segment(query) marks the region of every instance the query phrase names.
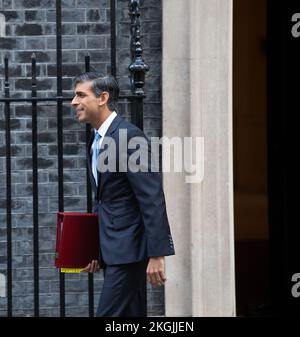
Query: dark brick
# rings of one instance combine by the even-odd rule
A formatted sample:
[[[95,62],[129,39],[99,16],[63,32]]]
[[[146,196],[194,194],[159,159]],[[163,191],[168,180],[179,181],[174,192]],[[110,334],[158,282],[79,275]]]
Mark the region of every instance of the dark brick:
[[[15,34],[21,36],[27,36],[38,35],[42,35],[42,26],[38,24],[25,24],[21,25],[16,25],[15,30]]]
[[[25,150],[24,146],[18,146],[14,145],[12,146],[11,147],[11,155],[14,157],[21,156],[25,156]]]
[[[64,90],[68,90],[68,91],[73,89],[73,79],[71,78],[63,78],[62,81],[62,89]],[[79,73],[75,73],[75,74],[71,76],[74,76]],[[71,95],[67,95],[65,96],[69,96]]]
[[[5,32],[6,36],[10,36],[14,35],[13,31],[13,27],[15,27],[11,24],[6,24],[5,28]]]
[[[65,35],[76,35],[77,31],[77,24],[71,23],[67,24],[62,24],[62,34]]]
[[[77,130],[81,128],[81,126],[77,120],[74,119],[76,118],[64,118],[63,123],[63,125],[64,129],[69,130],[74,130],[78,129]]]
[[[11,9],[12,7],[12,0],[2,0],[3,6],[3,8],[7,9]]]
[[[106,23],[100,23],[98,24],[79,24],[77,27],[77,33],[80,34],[109,34],[110,30],[110,25]]]
[[[64,169],[73,169],[77,168],[77,159],[75,158],[65,158],[64,157],[63,162]]]
[[[77,182],[81,183],[85,181],[86,177],[86,171],[84,170],[65,170],[64,173],[64,182]],[[49,176],[49,181],[50,179],[50,174]]]
[[[140,0],[140,5],[142,9],[142,10],[146,7],[150,7],[161,8],[161,4],[162,0]]]
[[[39,105],[38,108],[38,116],[41,117],[51,118],[55,117],[56,119],[57,111],[57,106],[55,105],[45,104],[43,105]]]
[[[15,162],[16,166],[16,170],[28,170],[32,169],[32,159],[30,158],[16,158]],[[54,159],[38,158],[38,168],[40,169],[55,168],[56,166],[56,162]]]
[[[57,137],[56,133],[52,132],[39,132],[37,138],[39,143],[53,143],[57,141]]]
[[[14,4],[15,8],[27,8],[40,7],[41,5],[41,0],[14,0]]]
[[[53,130],[51,129],[55,130],[57,127],[57,118],[48,118],[48,130]]]
[[[147,137],[159,137],[163,136],[161,134],[161,129],[148,130],[144,129],[144,131]]]
[[[15,52],[15,60],[16,62],[25,63],[31,63],[31,59],[32,57],[33,51],[17,51],[19,52]],[[38,63],[42,63],[54,61],[55,57],[54,56],[54,52],[45,52],[35,51],[37,62]]]
[[[16,170],[32,169],[32,159],[30,158],[17,158],[15,164]]]
[[[56,165],[56,160],[54,159],[38,158],[38,168],[41,169],[54,168]]]
[[[16,117],[27,117],[32,115],[32,107],[30,106],[16,106],[15,109],[15,113]]]
[[[23,171],[15,171],[17,172],[12,172],[12,184],[22,184],[26,183],[26,173]]]
[[[46,43],[45,39],[30,38],[26,38],[28,39],[25,39],[25,49],[30,49],[35,50],[39,49],[44,50],[46,47]]]
[[[31,80],[29,79],[17,79],[15,82],[15,90],[31,90]]]
[[[5,21],[7,22],[11,22],[24,21],[24,19],[23,12],[19,11],[9,11],[5,10],[7,11],[0,11],[5,17]]]
[[[41,91],[50,90],[56,90],[56,78],[48,78],[50,77],[43,79],[38,79],[37,82],[37,86],[38,90],[43,90]]]
[[[101,22],[105,22],[106,18],[106,11],[104,10],[93,9],[89,9],[88,11],[87,9],[87,22],[93,22],[97,21]]]
[[[64,50],[69,49],[85,49],[85,39],[82,39],[82,37],[67,36],[63,36],[62,39],[62,47]],[[56,49],[56,38],[52,37],[47,39],[47,48],[50,49]]]
[[[47,49],[56,49],[56,37],[54,36],[49,37],[45,38],[46,42]]]
[[[38,173],[38,182],[41,183],[45,183],[49,182],[48,176],[48,172],[40,171]],[[27,178],[27,183],[32,183],[33,179],[31,178],[33,177],[32,172],[26,172]]]
[[[45,22],[46,12],[43,10],[31,10],[29,11],[25,11],[25,21],[32,21]]]
[[[12,92],[11,95],[12,98],[19,98],[17,99],[22,98],[26,98],[26,93],[24,92]]]
[[[48,78],[44,78],[46,79],[38,79],[37,82],[37,86],[38,90],[44,90],[53,89],[53,91],[56,87],[56,82],[54,79]],[[15,89],[18,90],[31,90],[31,79],[19,79],[15,81]]]
[[[57,182],[58,180],[58,175],[56,171],[50,171],[49,169],[49,182]]]
[[[56,25],[51,23],[47,24],[43,24],[42,29],[43,35],[55,35],[56,33]]]
[[[76,61],[76,53],[73,52],[75,51],[66,51],[64,50],[62,55],[63,59],[63,63],[75,63]]]
[[[75,0],[62,0],[62,8],[66,7],[67,8],[71,8],[75,7]]]
[[[57,155],[58,151],[58,149],[57,145],[49,145],[48,147],[49,155],[50,155],[52,156]]]
[[[46,64],[38,64],[36,67],[36,76],[39,77],[45,77],[47,69]],[[32,73],[32,69],[31,65],[26,65],[26,77],[31,77]]]
[[[15,187],[15,196],[22,197],[28,197],[32,196],[33,190],[33,189],[32,185],[27,185],[27,186],[23,184],[16,184]]]
[[[62,69],[63,73],[63,76],[75,76],[80,73],[82,72],[82,66],[81,66],[77,64],[73,65],[74,64],[65,64]],[[57,70],[55,65],[48,65],[48,75],[51,76],[55,76]]]
[[[162,46],[161,35],[159,34],[155,35],[152,35],[149,39],[149,47],[152,48],[162,48]]]
[[[69,105],[65,106],[64,105],[63,114],[64,115],[66,119],[67,118],[72,117],[70,118],[76,119],[76,114],[74,108],[71,106],[70,101]],[[70,96],[72,97],[74,96],[74,92],[72,89],[72,92]],[[84,129],[83,125],[80,130],[84,130]],[[77,123],[77,120],[76,121]]]
[[[63,151],[65,155],[85,155],[85,148],[84,148],[81,146],[77,145],[65,144],[63,147]]]
[[[149,103],[145,104],[144,115],[145,118],[154,118],[152,117],[160,118],[161,120],[161,115],[160,102],[155,103],[151,102],[153,103]]]
[[[151,78],[153,77],[148,75],[152,74],[154,75],[153,78],[158,78],[161,71],[161,62],[147,62],[148,66],[150,67],[150,71],[148,73],[146,85],[150,83],[151,83],[151,87],[150,91],[151,90],[157,89],[156,90],[160,88],[160,85],[155,87],[153,85]]]
[[[123,8],[117,8],[117,15],[119,19],[120,19],[122,23],[126,20],[126,21],[130,21],[130,18],[128,12],[129,14],[128,8],[129,7],[125,8],[121,7]]]
[[[64,205],[67,209],[67,207],[71,207],[70,210],[82,209],[86,208],[86,199],[81,197],[76,198],[72,197],[65,197],[64,201]]]
[[[99,0],[77,0],[77,7],[84,8],[92,7],[95,8],[99,7]],[[101,8],[109,8],[110,6],[110,0],[101,0]]]
[[[27,132],[17,133],[16,136],[16,144],[31,144],[32,142],[32,134],[33,133],[25,131]]]
[[[78,169],[86,169],[86,157],[79,157],[78,160],[78,165],[77,163]],[[86,186],[85,187],[86,189]]]
[[[47,196],[56,196],[58,194],[57,185],[58,184],[40,184],[39,189],[39,195],[46,197]]]
[[[22,76],[22,67],[20,65],[12,64],[9,68],[9,76],[12,77],[18,77]],[[2,65],[0,65],[0,76],[4,76],[4,66]],[[1,45],[1,40],[0,43]]]
[[[121,64],[124,64],[128,66],[131,62],[130,54],[128,49],[122,49],[118,51],[118,59],[119,59]],[[127,69],[128,71],[128,68]]]
[[[76,133],[72,132],[70,132],[64,131],[63,136],[63,142],[66,143],[74,143],[72,144],[76,143]]]
[[[128,47],[130,44],[130,37],[128,34],[127,36],[121,35],[117,35],[116,43],[118,47],[119,51],[118,49],[118,53],[121,48],[122,48],[128,52],[129,52],[129,48]],[[107,41],[107,46],[111,45],[110,44],[110,39],[108,36]]]
[[[145,48],[143,57],[147,62],[148,63],[152,62],[156,62],[156,61],[161,59],[161,49],[155,48]],[[151,72],[151,69],[150,70]]]
[[[86,38],[87,44],[87,49],[104,49],[106,46],[106,40],[104,36],[98,36],[96,37],[88,37]]]
[[[15,7],[18,8],[18,7],[20,8],[31,9],[36,7],[37,8],[53,8],[53,0],[14,0]]]
[[[18,119],[11,118],[10,121],[10,129],[13,130],[19,130],[21,126],[21,121]],[[5,130],[5,122],[2,118],[0,121],[0,128],[1,130]]]
[[[47,157],[48,155],[48,146],[46,145],[38,145],[38,156],[41,157]],[[32,145],[27,145],[26,148],[25,156],[27,157],[28,156],[32,156]]]
[[[85,39],[79,38],[74,38],[74,36],[72,37],[63,37],[62,39],[62,43],[63,49],[84,49],[86,44],[85,43]]]
[[[64,143],[63,148],[64,155],[69,156],[80,155],[84,156],[85,154],[85,148],[82,147],[82,146],[70,144],[65,144]],[[57,155],[57,147],[56,145],[53,145],[49,146],[49,154],[50,156],[54,156]]]
[[[153,130],[156,129],[160,129],[161,125],[161,120],[160,118],[156,118],[150,117],[152,118],[144,118],[144,128]]]
[[[121,90],[127,91],[131,91],[131,87],[130,82],[128,76],[120,78],[118,78],[118,83],[120,87],[121,88],[123,89]]]
[[[109,62],[110,60],[110,51],[106,49],[107,50],[93,50],[89,51],[90,59],[93,66],[95,67],[95,62],[104,62],[102,63]],[[84,60],[85,55],[86,57],[86,52],[84,51],[78,51],[78,59],[80,60]],[[103,72],[103,68],[102,71],[99,69],[102,73]]]
[[[85,145],[86,141],[86,131],[77,131],[77,138],[79,143],[84,143]]]
[[[62,9],[62,22],[84,22],[85,20],[85,13],[83,10],[73,9]],[[51,11],[47,11],[47,21],[50,22],[56,22],[56,11],[54,10],[49,10]]]
[[[120,36],[130,37],[130,21],[126,22],[123,22],[119,25],[118,30],[119,37]]]
[[[0,156],[3,157],[6,155],[6,146],[0,146]]]

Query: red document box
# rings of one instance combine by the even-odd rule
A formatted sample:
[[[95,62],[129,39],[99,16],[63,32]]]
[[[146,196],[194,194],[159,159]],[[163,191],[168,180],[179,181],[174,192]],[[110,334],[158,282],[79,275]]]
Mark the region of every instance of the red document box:
[[[58,268],[84,268],[93,260],[99,260],[99,240],[98,217],[96,214],[69,212],[57,212],[57,224],[56,247],[55,266]]]

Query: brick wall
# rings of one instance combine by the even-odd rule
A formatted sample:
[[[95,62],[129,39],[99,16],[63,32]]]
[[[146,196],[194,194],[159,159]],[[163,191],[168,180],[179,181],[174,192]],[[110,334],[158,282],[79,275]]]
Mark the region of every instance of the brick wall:
[[[10,63],[10,88],[12,97],[30,97],[31,56],[34,51],[37,57],[38,97],[53,97],[56,93],[56,76],[55,1],[45,0],[0,0],[0,22],[5,17],[5,26],[0,27],[0,77],[0,92],[3,92],[4,85],[3,80],[4,73],[3,60],[5,54],[9,55]],[[18,316],[33,316],[33,239],[32,218],[31,109],[30,104],[11,104],[12,187],[13,289],[13,315]],[[39,103],[38,110],[39,200],[40,290],[40,316],[59,316],[59,288],[58,273],[53,266],[55,235],[55,213],[58,209],[56,107],[53,103]],[[110,47],[109,0],[62,0],[63,60],[63,84],[64,96],[72,96],[72,77],[84,70],[84,56],[89,53],[93,67],[103,72],[108,72],[110,68]],[[144,131],[149,136],[160,136],[161,129],[161,0],[147,0],[141,1],[142,9],[142,26],[144,57],[151,69],[147,76],[145,90],[147,94],[144,110]],[[85,126],[78,123],[69,104],[65,103],[63,108],[64,172],[64,203],[66,211],[86,211]],[[117,0],[117,76],[123,93],[129,93],[130,88],[127,68],[130,62],[129,50],[130,32],[127,0]],[[6,275],[6,216],[5,125],[3,103],[0,108],[0,273]],[[87,275],[66,275],[66,316],[88,316]],[[148,286],[148,315],[164,315],[163,289],[153,289]],[[100,295],[103,278],[102,273],[95,275],[95,308]],[[130,118],[128,104],[120,102],[119,113],[125,117]],[[6,298],[0,298],[0,316],[6,316]]]

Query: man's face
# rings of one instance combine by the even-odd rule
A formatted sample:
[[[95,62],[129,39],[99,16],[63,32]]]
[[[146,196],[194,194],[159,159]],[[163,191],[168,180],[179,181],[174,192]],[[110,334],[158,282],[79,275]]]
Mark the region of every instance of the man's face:
[[[91,122],[96,119],[99,112],[101,98],[95,96],[92,90],[92,81],[87,81],[82,83],[78,83],[75,88],[75,96],[70,104],[76,109],[78,120],[80,122],[92,123]]]

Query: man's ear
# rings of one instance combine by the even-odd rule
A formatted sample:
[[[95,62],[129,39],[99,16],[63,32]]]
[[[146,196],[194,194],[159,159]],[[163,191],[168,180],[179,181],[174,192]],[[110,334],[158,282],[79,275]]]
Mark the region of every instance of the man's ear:
[[[101,93],[99,99],[99,105],[102,106],[106,105],[109,99],[109,93],[105,91]]]

